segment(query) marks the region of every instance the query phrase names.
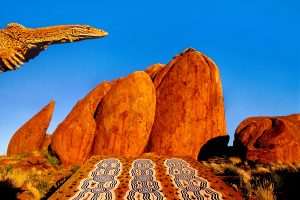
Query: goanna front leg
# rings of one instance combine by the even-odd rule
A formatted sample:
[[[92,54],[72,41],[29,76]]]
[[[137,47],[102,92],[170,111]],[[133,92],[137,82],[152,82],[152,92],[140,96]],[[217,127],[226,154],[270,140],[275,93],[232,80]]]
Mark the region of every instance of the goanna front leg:
[[[15,48],[17,49],[8,52],[7,51],[5,55],[1,55],[2,59],[2,61],[6,67],[10,70],[14,70],[16,68],[20,68],[19,64],[20,65],[24,65],[23,61],[25,60],[25,59],[22,53],[25,52],[20,48]],[[3,73],[3,70],[2,71]]]

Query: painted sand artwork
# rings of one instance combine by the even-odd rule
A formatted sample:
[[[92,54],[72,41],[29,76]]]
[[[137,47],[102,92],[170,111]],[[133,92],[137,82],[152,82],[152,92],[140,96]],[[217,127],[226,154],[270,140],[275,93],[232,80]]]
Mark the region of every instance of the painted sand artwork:
[[[16,2],[1,1],[0,27],[0,200],[189,200],[299,200],[300,160],[300,76],[299,37],[300,1],[212,1],[193,0],[189,1],[86,1],[62,0],[58,2],[33,0]]]
[[[180,158],[157,156],[144,156],[136,158],[126,158],[118,157],[112,158],[108,157],[94,156],[88,160],[86,164],[81,168],[56,192],[49,199],[126,199],[130,200],[135,199],[208,199],[216,200],[225,199],[242,199],[239,194],[229,187],[221,180],[213,175],[211,171],[205,169],[194,160],[190,158]]]

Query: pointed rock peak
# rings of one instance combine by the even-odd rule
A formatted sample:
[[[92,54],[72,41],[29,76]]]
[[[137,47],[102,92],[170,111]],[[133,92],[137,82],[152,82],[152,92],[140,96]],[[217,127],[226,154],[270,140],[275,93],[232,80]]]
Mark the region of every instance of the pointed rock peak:
[[[51,100],[51,102],[42,109],[47,109],[45,110],[49,109],[51,112],[52,114],[54,109],[55,104],[55,100]]]
[[[46,136],[46,130],[47,130],[51,120],[54,108],[55,101],[53,100],[35,115],[27,122],[15,133],[10,141],[7,152],[8,155],[15,155],[25,153],[30,153],[34,151],[38,151],[41,150],[45,136]]]
[[[201,52],[196,50],[197,49],[192,48],[188,48],[184,50],[180,53],[176,55],[173,59],[174,60],[180,59],[182,57],[197,56],[202,58],[199,59],[198,57],[199,62],[201,60],[205,60],[207,62],[211,62],[215,64],[209,57]]]
[[[193,52],[197,52],[197,50],[193,48],[188,48],[184,50],[181,54],[182,55],[186,53]]]

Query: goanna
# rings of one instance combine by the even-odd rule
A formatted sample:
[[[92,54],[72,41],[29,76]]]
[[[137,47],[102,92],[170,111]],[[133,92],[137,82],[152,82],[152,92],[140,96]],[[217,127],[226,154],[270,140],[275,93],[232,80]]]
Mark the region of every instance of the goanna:
[[[102,30],[94,28],[90,26],[86,25],[65,25],[53,26],[41,28],[27,28],[19,24],[15,23],[9,23],[5,28],[0,30],[0,72],[4,72],[10,70],[14,70],[18,68],[26,62],[35,57],[42,51],[46,49],[50,45],[55,44],[68,43],[88,39],[98,38],[103,37],[108,35],[108,33]]]

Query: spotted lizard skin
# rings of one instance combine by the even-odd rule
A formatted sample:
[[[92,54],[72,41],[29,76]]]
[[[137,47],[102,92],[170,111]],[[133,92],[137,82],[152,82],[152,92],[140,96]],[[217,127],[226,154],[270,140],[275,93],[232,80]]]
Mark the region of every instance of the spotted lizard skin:
[[[0,72],[4,72],[17,69],[26,62],[35,57],[42,51],[46,49],[49,45],[67,43],[79,41],[87,39],[91,39],[103,37],[109,34],[103,30],[94,28],[90,26],[86,25],[65,25],[53,26],[41,28],[27,28],[19,24],[15,23],[9,23],[5,28],[0,30]]]

